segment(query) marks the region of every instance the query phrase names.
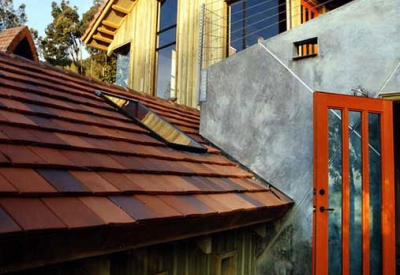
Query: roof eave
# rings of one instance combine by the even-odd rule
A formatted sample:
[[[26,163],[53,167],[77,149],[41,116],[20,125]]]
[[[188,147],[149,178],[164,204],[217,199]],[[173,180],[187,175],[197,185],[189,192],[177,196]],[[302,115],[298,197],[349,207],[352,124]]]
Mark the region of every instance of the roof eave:
[[[22,235],[23,241],[17,237],[2,239],[0,248],[6,251],[12,248],[14,259],[11,254],[7,258],[8,262],[1,262],[0,274],[24,270],[62,262],[109,254],[167,242],[180,240],[253,225],[280,219],[294,203],[290,202],[277,206],[260,208],[250,211],[237,211],[232,213],[193,217],[176,220],[168,220],[121,225],[95,227],[73,230],[60,230],[56,232],[52,231],[51,238],[48,232],[27,234]],[[21,259],[20,253],[32,256]],[[37,251],[32,254],[26,251]]]

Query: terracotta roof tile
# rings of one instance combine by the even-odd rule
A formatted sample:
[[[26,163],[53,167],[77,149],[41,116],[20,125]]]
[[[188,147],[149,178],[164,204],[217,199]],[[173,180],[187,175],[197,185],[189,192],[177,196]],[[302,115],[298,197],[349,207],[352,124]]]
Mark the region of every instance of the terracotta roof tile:
[[[18,164],[42,164],[46,162],[30,150],[27,146],[11,145],[5,144],[1,144],[0,147],[0,152],[8,158],[11,162],[11,163]]]
[[[68,238],[83,232],[105,242],[98,247],[89,244],[78,250],[67,250],[65,257],[55,258],[62,250],[42,257],[38,256],[37,262],[53,261],[58,262],[85,254],[90,255],[112,243],[113,249],[122,249],[126,246],[143,245],[135,235],[140,231],[157,228],[159,234],[151,235],[152,242],[157,241],[160,234],[167,234],[163,240],[182,238],[172,224],[178,224],[191,233],[192,222],[201,225],[199,233],[231,228],[279,218],[294,203],[283,194],[252,179],[253,175],[220,154],[218,149],[206,145],[208,153],[200,154],[171,149],[120,113],[95,94],[96,89],[114,93],[136,99],[199,142],[205,143],[199,132],[199,111],[147,95],[94,81],[42,64],[27,61],[0,53],[0,234],[12,234],[17,245],[25,236],[34,238],[36,234],[29,231],[41,230],[44,242],[48,241],[38,253],[47,249],[54,240],[46,234],[54,231]],[[203,218],[217,219],[224,216],[219,227],[203,222]],[[250,221],[244,212],[252,214]],[[62,242],[60,248],[70,245]],[[18,262],[30,259],[13,259]]]
[[[119,224],[132,223],[136,221],[124,212],[124,211],[117,206],[108,199],[103,197],[81,197],[80,200],[95,213],[105,222],[109,224]]]
[[[37,172],[48,182],[55,188],[59,191],[62,192],[85,193],[90,191],[78,180],[67,171],[62,170],[44,169],[38,169]]]
[[[33,198],[0,198],[0,204],[15,221],[25,230],[55,229],[65,228],[66,226],[58,217],[54,215],[52,211],[39,199]]]
[[[11,184],[10,183],[4,176],[0,174],[0,194],[5,193],[5,194],[14,193],[18,193],[18,190]]]
[[[182,213],[177,211],[177,210],[172,207],[162,200],[155,196],[149,195],[137,195],[133,196],[138,200],[144,204],[155,213],[157,213],[158,217],[171,218],[173,218],[182,217]]]
[[[9,215],[1,206],[0,209],[0,234],[8,233],[13,232],[17,232],[22,230],[20,227]]]
[[[176,209],[181,213],[186,216],[209,215],[218,213],[216,211],[205,204],[193,196],[189,196],[185,195],[181,196],[165,195],[160,195],[159,198],[168,204],[172,207]]]
[[[128,214],[134,219],[138,221],[143,220],[155,219],[159,217],[159,215],[151,210],[150,208],[140,201],[132,196],[122,196],[124,197],[116,196],[113,196],[109,197],[114,203],[120,207]]]
[[[87,188],[94,193],[99,193],[112,192],[119,191],[115,187],[95,172],[88,172],[74,171],[70,171],[71,175],[81,182]]]
[[[58,191],[54,188],[36,172],[32,169],[20,168],[0,168],[0,174],[5,178],[21,193],[35,193],[39,194],[50,193],[54,193]]]
[[[40,147],[32,146],[28,146],[29,149],[44,160],[51,160],[51,163],[55,165],[70,166],[74,166],[74,163],[65,157],[59,150],[51,148]]]
[[[130,192],[149,190],[146,185],[144,189],[133,180],[129,178],[129,174],[125,174],[109,172],[99,172],[101,173],[97,173],[108,182],[112,182],[113,186],[114,186],[123,192],[132,191]]]
[[[55,215],[65,224],[70,228],[77,228],[95,226],[104,225],[104,221],[101,219],[82,202],[82,201],[77,198],[69,197],[71,198],[43,198],[42,200]],[[73,211],[70,210],[73,209]]]

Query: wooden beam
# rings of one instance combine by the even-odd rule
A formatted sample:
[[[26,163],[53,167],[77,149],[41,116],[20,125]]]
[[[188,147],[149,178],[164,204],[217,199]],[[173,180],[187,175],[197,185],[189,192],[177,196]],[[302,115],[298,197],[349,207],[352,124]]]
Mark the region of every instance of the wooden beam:
[[[195,242],[198,247],[206,254],[210,254],[212,251],[212,237],[209,235],[205,235],[207,236],[204,236],[197,238]]]
[[[266,233],[266,225],[264,224],[257,224],[259,225],[255,225],[250,228],[258,235],[263,238],[265,238],[267,234]]]
[[[115,31],[112,31],[103,27],[101,27],[96,30],[98,31],[105,34],[113,36],[115,35]]]
[[[100,44],[91,42],[92,43],[88,44],[89,46],[105,51],[109,50],[108,49],[108,47],[101,45]]]
[[[103,42],[108,43],[110,44],[112,41],[112,39],[107,38],[100,35],[93,35],[93,39],[98,40]]]
[[[116,5],[112,5],[112,9],[119,12],[126,14],[130,13],[129,12],[129,10],[122,7],[123,6]]]
[[[110,21],[105,20],[104,19],[101,23],[106,26],[116,29],[117,29],[121,26],[118,24],[116,24]]]

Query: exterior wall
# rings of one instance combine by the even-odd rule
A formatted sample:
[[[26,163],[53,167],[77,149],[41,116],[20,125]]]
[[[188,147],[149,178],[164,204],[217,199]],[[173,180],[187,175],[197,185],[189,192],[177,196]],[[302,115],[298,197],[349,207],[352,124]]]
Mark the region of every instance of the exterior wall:
[[[253,273],[255,255],[262,244],[262,238],[250,228],[244,228],[215,234],[204,237],[172,242],[124,252],[92,258],[80,260],[19,273],[15,275],[57,275],[76,274],[121,275],[249,275]],[[211,249],[204,252],[204,248]],[[205,245],[197,245],[202,242]]]
[[[155,80],[157,69],[156,51],[157,41],[158,8],[159,2],[155,0],[137,0],[131,11],[127,16],[116,34],[108,49],[109,53],[128,43],[131,43],[131,56],[130,54],[131,72],[130,87],[135,90],[154,95],[156,95]],[[205,31],[215,32],[211,28],[218,28],[219,32],[223,32],[227,28],[219,28],[206,23],[214,20],[220,16],[226,16],[227,12],[227,6],[224,0],[217,1],[213,0],[195,0],[191,1],[181,0],[178,3],[177,36],[176,89],[175,93],[178,103],[193,107],[197,107],[199,41],[200,25],[201,6],[204,2],[209,9],[215,9],[217,13],[207,13],[205,27]],[[218,51],[205,51],[204,56],[208,57],[216,62],[219,57],[221,61],[226,55],[226,49]],[[210,41],[205,41],[206,47],[215,47],[222,44],[226,46],[226,41],[222,39],[214,40]]]
[[[153,85],[156,69],[156,55],[155,50],[156,46],[157,18],[158,2],[155,0],[137,0],[131,11],[126,17],[109,47],[108,51],[111,52],[128,43],[131,43],[130,49],[130,66],[131,70],[130,87],[134,90],[150,94],[154,94],[154,85]]]
[[[201,134],[224,151],[282,191],[293,198],[296,203],[291,213],[287,214],[285,220],[277,222],[271,226],[263,252],[259,254],[256,274],[311,274],[312,220],[313,156],[312,92],[297,79],[260,45],[256,45],[207,69],[207,100],[202,104],[201,123]],[[363,88],[371,98],[381,93],[400,91],[400,39],[398,32],[400,25],[397,0],[359,0],[348,4],[314,20],[268,40],[263,43],[280,61],[297,75],[310,89],[347,94],[353,94],[352,89]],[[293,43],[318,36],[319,53],[316,57],[293,60],[295,48]]]
[[[204,28],[204,32],[211,33],[216,36],[224,36],[223,32],[227,30],[210,23],[222,16],[227,16],[227,6],[224,0],[217,1],[213,0],[178,0],[177,53],[178,58],[177,71],[177,102],[181,104],[196,107],[198,103],[198,77],[199,43],[200,25],[201,7],[204,2],[207,9]],[[215,51],[210,50],[227,44],[225,39],[215,39],[215,37],[209,37],[209,39],[204,41],[204,48],[203,59],[210,60],[214,60],[214,63],[226,57],[226,49]],[[202,65],[206,66],[211,65],[212,63]]]

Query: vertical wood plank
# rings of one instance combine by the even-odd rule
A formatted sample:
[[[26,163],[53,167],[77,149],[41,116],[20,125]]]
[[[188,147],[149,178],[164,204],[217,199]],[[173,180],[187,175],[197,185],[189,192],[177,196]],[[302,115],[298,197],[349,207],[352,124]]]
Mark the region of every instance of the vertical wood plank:
[[[348,115],[349,113],[346,107],[342,112],[342,275],[348,275],[350,271],[350,231],[350,194],[349,163],[349,122]]]

